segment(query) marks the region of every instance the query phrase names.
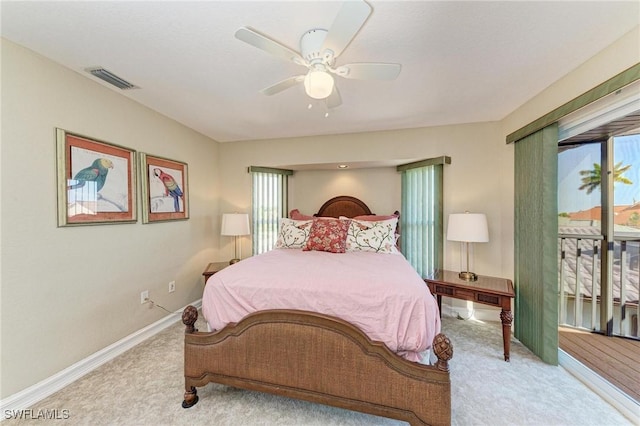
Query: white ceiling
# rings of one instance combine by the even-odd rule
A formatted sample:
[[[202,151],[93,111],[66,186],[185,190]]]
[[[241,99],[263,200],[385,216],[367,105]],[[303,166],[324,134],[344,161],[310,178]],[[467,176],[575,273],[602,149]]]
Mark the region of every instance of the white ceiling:
[[[368,1],[374,11],[336,63],[367,62],[394,62],[403,64],[399,78],[393,81],[361,81],[336,78],[343,104],[325,118],[324,104],[307,98],[301,85],[269,97],[258,93],[263,88],[306,70],[300,66],[279,59],[234,38],[235,30],[247,25],[299,52],[299,37],[310,28],[329,28],[342,2],[322,1],[217,1],[13,2],[1,1],[1,36],[24,46],[220,142],[408,128],[499,120],[629,31],[640,24],[640,1],[587,1],[539,1]],[[141,88],[122,92],[85,73],[84,68],[100,65]]]

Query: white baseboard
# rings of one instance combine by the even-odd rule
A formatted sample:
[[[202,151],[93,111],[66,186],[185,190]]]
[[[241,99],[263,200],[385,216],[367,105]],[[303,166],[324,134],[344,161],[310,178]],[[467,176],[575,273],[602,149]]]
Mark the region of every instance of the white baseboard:
[[[131,334],[109,346],[95,353],[46,379],[4,399],[0,403],[2,413],[13,410],[17,411],[27,409],[40,401],[72,383],[90,372],[165,329],[181,319],[183,308]],[[190,305],[200,309],[203,300],[200,299]],[[0,421],[5,418],[1,416]]]
[[[640,416],[640,405],[627,395],[614,386],[606,380],[565,352],[559,348],[558,352],[559,358],[559,365],[565,369],[619,411],[633,422],[637,421]]]

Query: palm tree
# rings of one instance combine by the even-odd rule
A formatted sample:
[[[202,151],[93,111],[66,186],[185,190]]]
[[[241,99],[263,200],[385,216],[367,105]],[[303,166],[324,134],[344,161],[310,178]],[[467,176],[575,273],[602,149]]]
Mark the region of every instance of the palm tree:
[[[599,189],[601,182],[601,168],[600,164],[594,163],[594,168],[590,170],[583,170],[578,173],[583,176],[581,180],[583,184],[579,188],[579,190],[586,190],[586,194],[591,194],[595,189]],[[619,162],[614,165],[613,175],[614,179],[614,183],[621,183],[629,185],[633,185],[632,181],[622,175],[631,168],[631,165],[622,166],[622,162]]]

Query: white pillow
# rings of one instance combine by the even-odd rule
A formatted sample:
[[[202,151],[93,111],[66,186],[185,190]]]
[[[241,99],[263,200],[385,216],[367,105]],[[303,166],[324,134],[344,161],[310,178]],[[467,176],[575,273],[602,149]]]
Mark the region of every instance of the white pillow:
[[[366,221],[353,219],[349,227],[346,244],[346,251],[362,251],[384,253],[398,253],[396,245],[396,236],[397,218],[378,221]]]
[[[301,249],[305,247],[308,239],[313,220],[296,220],[285,218],[280,219],[280,229],[275,247],[278,248],[284,248]]]

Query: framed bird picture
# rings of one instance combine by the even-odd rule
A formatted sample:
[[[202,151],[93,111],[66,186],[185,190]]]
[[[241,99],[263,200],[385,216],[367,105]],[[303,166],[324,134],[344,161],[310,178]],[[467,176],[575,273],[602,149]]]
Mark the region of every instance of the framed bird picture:
[[[142,222],[146,224],[156,222],[176,220],[185,220],[189,218],[188,179],[188,167],[186,163],[139,152],[142,190]]]
[[[137,221],[136,198],[136,164],[135,159],[136,151],[128,148],[72,133],[62,129],[56,129],[57,148],[58,226],[132,223]]]

